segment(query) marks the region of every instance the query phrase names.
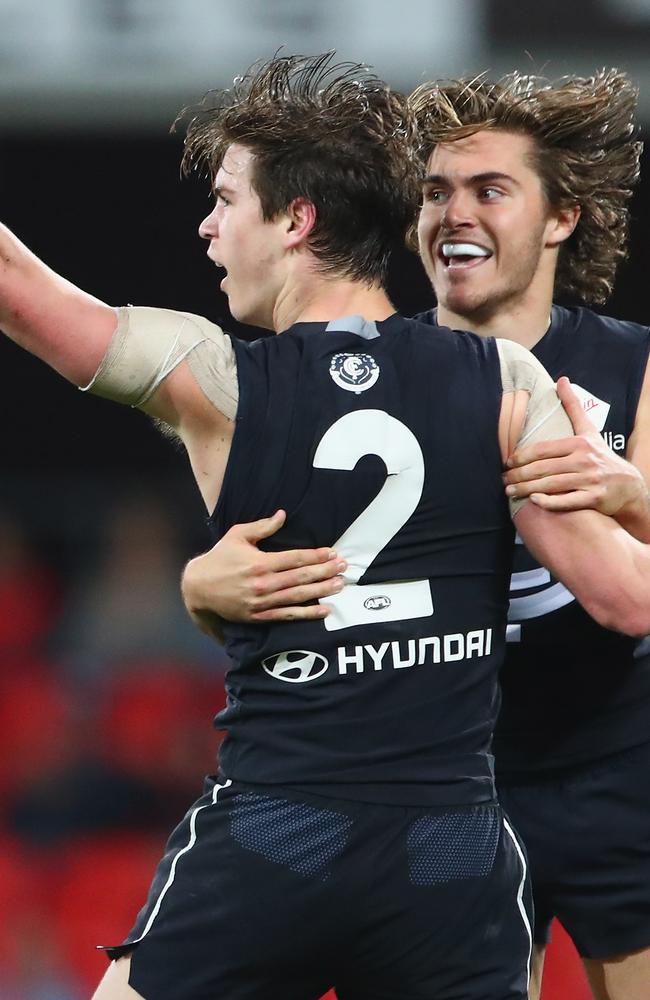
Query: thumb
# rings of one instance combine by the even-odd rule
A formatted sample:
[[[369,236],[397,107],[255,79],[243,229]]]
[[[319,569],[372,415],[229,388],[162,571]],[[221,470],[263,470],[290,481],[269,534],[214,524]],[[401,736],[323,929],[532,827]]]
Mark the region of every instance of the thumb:
[[[594,425],[586,415],[581,401],[574,391],[568,378],[565,375],[558,380],[556,387],[558,396],[571,422],[575,434],[581,434],[594,430]]]
[[[282,527],[286,520],[286,512],[281,509],[274,513],[271,517],[264,518],[244,524],[240,526],[240,534],[246,540],[254,544],[263,539],[272,536]]]

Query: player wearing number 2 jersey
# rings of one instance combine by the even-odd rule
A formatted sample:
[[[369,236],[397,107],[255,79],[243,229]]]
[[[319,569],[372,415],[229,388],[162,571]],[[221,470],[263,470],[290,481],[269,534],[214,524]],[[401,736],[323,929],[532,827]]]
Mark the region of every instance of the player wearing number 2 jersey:
[[[190,124],[187,158],[207,162],[213,175],[217,206],[201,227],[212,260],[228,269],[224,283],[234,315],[283,335],[245,346],[193,316],[156,310],[114,311],[54,276],[6,231],[1,234],[1,321],[11,336],[72,379],[165,420],[181,435],[216,531],[284,502],[291,513],[279,544],[335,541],[347,559],[348,587],[333,600],[330,618],[297,626],[230,626],[227,731],[220,772],[172,835],[146,904],[97,992],[97,1000],[227,998],[310,1000],[334,985],[340,999],[525,1000],[531,943],[524,855],[494,796],[489,746],[504,628],[512,530],[501,485],[501,463],[514,447],[568,430],[548,375],[525,350],[493,340],[429,329],[396,316],[383,288],[389,250],[405,233],[415,208],[415,129],[406,103],[359,67],[332,67],[330,60],[283,57],[253,71]],[[561,517],[516,501],[516,526],[528,545],[601,621],[638,635],[650,627],[649,550],[600,513],[583,511]],[[594,586],[590,568],[607,565],[607,583]]]

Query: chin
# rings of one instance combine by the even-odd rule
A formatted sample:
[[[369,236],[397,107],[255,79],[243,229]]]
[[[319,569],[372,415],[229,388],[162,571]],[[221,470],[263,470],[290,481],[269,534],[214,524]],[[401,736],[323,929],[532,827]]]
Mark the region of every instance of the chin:
[[[238,307],[229,303],[230,312],[234,319],[240,323],[262,329],[273,330],[273,324],[266,314],[252,308]]]
[[[462,291],[459,289],[446,295],[444,299],[438,300],[445,308],[457,314],[468,317],[478,312],[482,312],[491,307],[491,297],[487,295],[472,294],[467,291]]]

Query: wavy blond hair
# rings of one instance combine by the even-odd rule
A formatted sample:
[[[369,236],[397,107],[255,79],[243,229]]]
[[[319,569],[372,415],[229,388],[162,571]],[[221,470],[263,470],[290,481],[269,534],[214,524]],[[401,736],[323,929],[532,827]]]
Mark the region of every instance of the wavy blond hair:
[[[455,141],[487,128],[528,135],[533,141],[532,165],[540,177],[548,203],[558,209],[580,205],[581,215],[573,235],[561,246],[555,284],[556,290],[592,304],[603,304],[611,294],[618,265],[626,257],[629,222],[628,202],[639,176],[639,162],[642,149],[634,119],[639,92],[626,75],[617,69],[604,69],[589,77],[564,77],[555,81],[514,72],[494,82],[482,77],[428,83],[418,87],[408,99],[421,132],[421,152],[426,161],[437,143]]]

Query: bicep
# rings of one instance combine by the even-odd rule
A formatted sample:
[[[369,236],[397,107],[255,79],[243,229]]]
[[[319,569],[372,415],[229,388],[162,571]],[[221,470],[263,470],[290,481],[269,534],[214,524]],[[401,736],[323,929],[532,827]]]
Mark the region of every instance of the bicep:
[[[217,326],[202,317],[170,310],[147,307],[127,307],[119,309],[119,321],[107,350],[87,390],[125,405],[135,406],[162,420],[176,430],[184,438],[190,427],[225,427],[235,418],[238,402],[238,387],[236,357],[230,337]]]

